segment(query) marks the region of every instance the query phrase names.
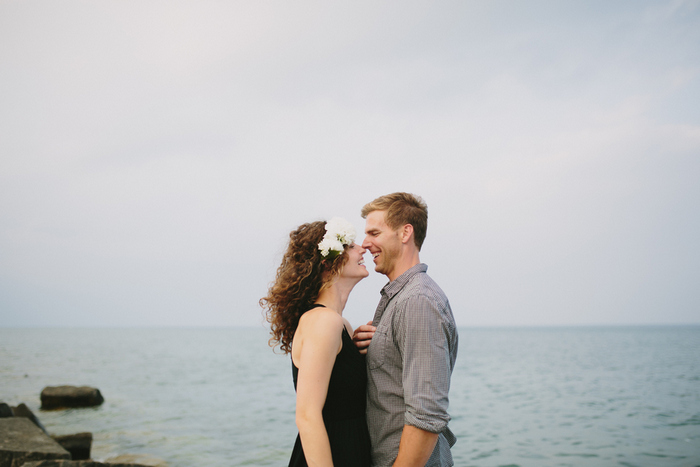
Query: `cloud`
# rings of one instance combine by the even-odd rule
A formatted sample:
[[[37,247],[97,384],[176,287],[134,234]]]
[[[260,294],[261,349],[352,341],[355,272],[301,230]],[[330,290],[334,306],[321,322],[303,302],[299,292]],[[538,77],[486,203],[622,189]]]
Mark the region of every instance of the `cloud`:
[[[260,323],[257,301],[272,278],[289,231],[303,222],[343,215],[361,229],[360,206],[379,195],[398,190],[420,193],[430,206],[430,227],[422,258],[445,289],[462,325],[697,322],[697,223],[700,128],[698,100],[698,2],[672,2],[649,5],[595,3],[575,5],[547,1],[521,5],[504,2],[392,5],[363,2],[344,5],[312,2],[302,4],[193,2],[0,2],[0,230],[0,323],[8,325],[223,325]],[[374,275],[359,285],[346,310],[354,325],[370,320],[384,277]]]

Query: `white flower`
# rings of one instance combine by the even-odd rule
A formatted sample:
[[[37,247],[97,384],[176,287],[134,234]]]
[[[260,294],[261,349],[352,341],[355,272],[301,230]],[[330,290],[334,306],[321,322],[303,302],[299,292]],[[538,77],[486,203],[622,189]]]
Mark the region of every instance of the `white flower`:
[[[344,249],[344,245],[348,245],[354,242],[356,235],[354,227],[344,219],[336,217],[326,223],[326,233],[318,246],[322,256],[327,257],[331,251],[335,253],[331,256],[342,253]]]

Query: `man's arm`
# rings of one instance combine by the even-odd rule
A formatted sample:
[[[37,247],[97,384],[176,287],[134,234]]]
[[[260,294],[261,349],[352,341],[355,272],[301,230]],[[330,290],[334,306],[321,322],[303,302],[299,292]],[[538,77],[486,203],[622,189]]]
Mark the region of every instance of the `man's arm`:
[[[449,345],[439,305],[433,300],[421,294],[413,297],[406,301],[401,314],[397,314],[394,326],[396,343],[402,350],[403,373],[402,377],[404,400],[406,405],[405,422],[399,447],[399,451],[394,466],[424,466],[438,443],[438,435],[445,427],[450,419],[447,413],[451,370],[449,354]]]
[[[435,448],[438,438],[438,434],[425,431],[410,425],[404,425],[400,442],[398,455],[392,467],[424,467]]]

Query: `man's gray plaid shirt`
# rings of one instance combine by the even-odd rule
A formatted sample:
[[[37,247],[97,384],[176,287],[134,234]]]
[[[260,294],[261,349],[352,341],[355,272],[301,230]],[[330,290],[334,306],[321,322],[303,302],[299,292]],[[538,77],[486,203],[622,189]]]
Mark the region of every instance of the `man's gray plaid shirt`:
[[[448,392],[457,354],[458,336],[454,319],[447,297],[435,282],[426,274],[427,265],[421,263],[411,268],[382,289],[382,296],[372,323],[377,328],[367,352],[368,380],[367,419],[372,445],[373,465],[381,467],[392,465],[398,453],[398,447],[404,425],[411,425],[426,431],[439,434],[437,445],[426,466],[453,466],[450,448],[456,439],[448,427]]]

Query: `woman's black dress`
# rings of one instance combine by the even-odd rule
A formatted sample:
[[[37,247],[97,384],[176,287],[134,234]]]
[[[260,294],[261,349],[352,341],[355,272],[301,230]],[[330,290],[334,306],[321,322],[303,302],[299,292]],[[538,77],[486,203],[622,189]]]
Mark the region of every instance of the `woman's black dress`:
[[[371,466],[370,441],[366,421],[366,389],[367,379],[364,355],[360,354],[344,326],[342,336],[342,348],[336,359],[332,371],[326,400],[322,412],[330,443],[334,467],[367,467]],[[288,467],[307,467],[299,435],[296,441]],[[298,370],[292,362],[292,370],[295,389],[297,385]]]

